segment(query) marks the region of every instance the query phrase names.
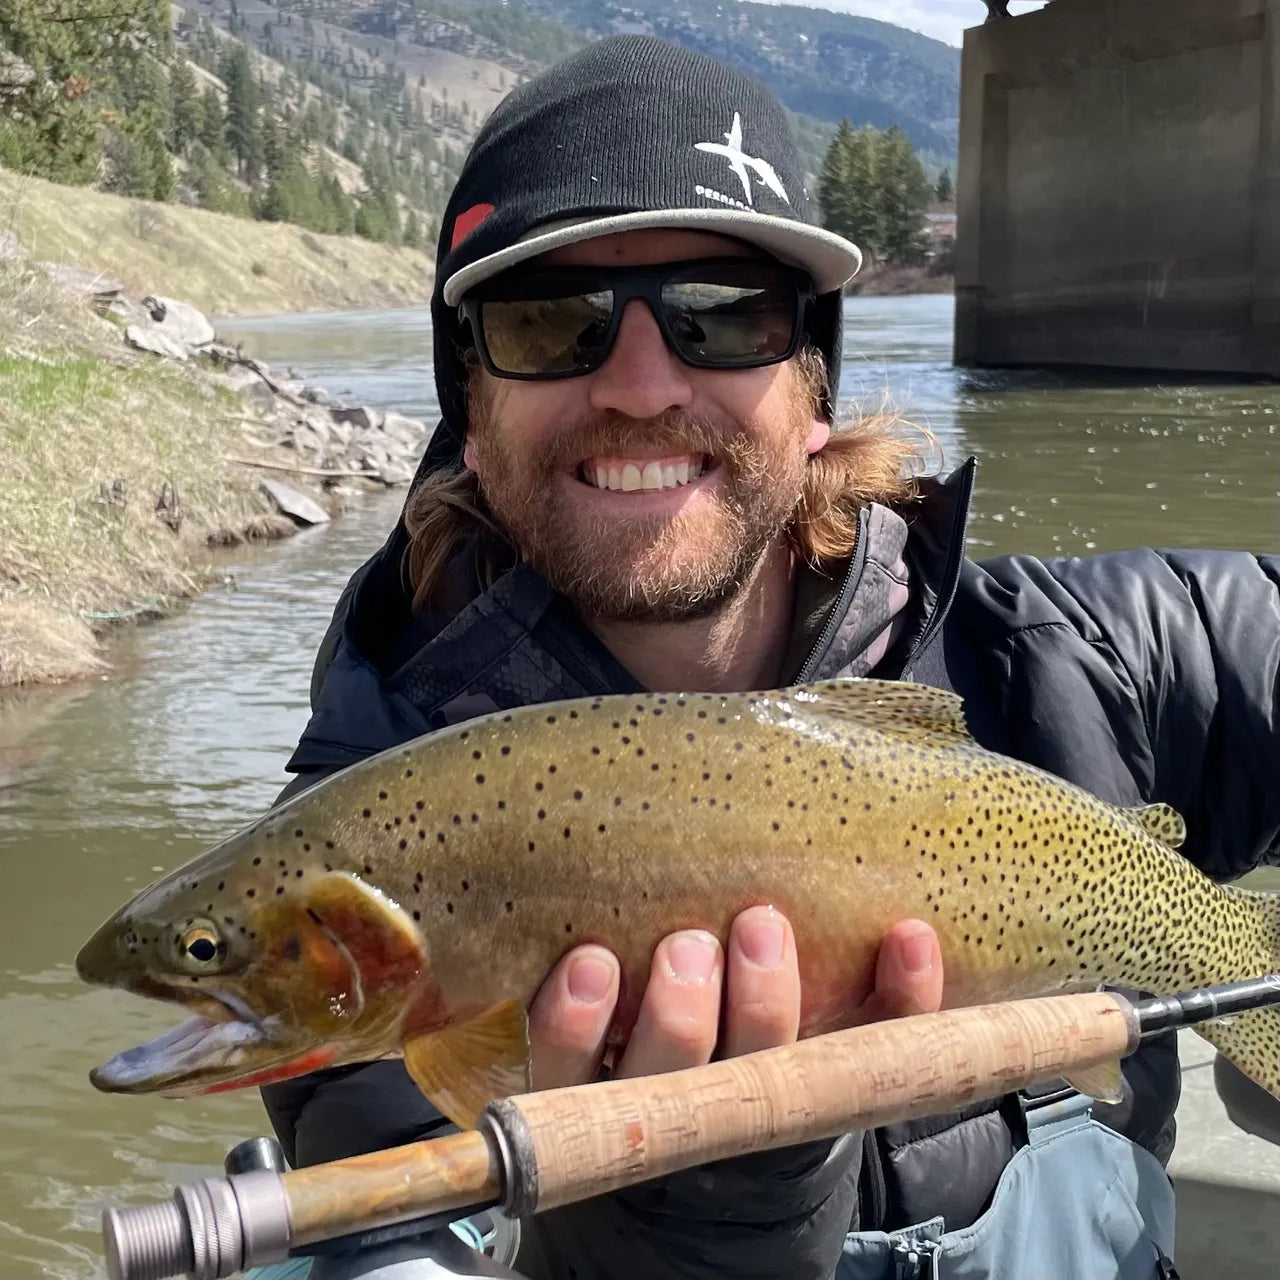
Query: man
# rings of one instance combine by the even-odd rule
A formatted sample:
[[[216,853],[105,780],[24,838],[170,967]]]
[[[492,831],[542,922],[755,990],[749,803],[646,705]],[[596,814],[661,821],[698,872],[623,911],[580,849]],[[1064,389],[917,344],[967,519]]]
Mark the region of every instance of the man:
[[[498,708],[610,691],[757,689],[850,674],[923,681],[958,690],[977,739],[1126,804],[1166,800],[1188,818],[1187,855],[1223,879],[1280,856],[1280,800],[1273,782],[1280,743],[1280,562],[1241,555],[1139,553],[1046,563],[1019,556],[978,566],[963,557],[973,463],[945,481],[918,476],[914,449],[881,423],[836,428],[842,288],[861,260],[855,247],[817,227],[782,108],[759,84],[715,61],[645,37],[603,40],[508,95],[479,135],[443,219],[433,310],[436,378],[443,415],[396,531],[344,592],[317,665],[313,717],[291,762],[300,786],[394,743]],[[531,1276],[925,1276],[941,1256],[946,1275],[1016,1280],[1172,1276],[1172,1201],[1164,1171],[1178,1091],[1176,1049],[1166,1039],[1127,1061],[1128,1097],[1098,1124],[1075,1097],[1011,1097],[952,1116],[721,1164],[541,1216],[528,1223],[518,1267]],[[638,1025],[616,1063],[601,1062],[619,977],[615,959],[598,947],[576,949],[547,978],[530,1017],[535,1086],[657,1072],[792,1040],[799,1006],[795,942],[789,923],[764,906],[743,914],[726,940],[679,933],[658,948]],[[422,1137],[442,1122],[390,1061],[270,1088],[266,1100],[293,1162],[303,1164]],[[935,936],[923,921],[904,921],[885,937],[867,1018],[939,1007],[943,970]]]

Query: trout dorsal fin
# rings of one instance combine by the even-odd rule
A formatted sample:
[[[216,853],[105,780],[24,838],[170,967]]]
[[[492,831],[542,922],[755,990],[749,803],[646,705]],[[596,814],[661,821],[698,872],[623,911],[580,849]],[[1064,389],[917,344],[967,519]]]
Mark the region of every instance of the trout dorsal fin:
[[[913,737],[923,733],[950,738],[957,742],[973,743],[964,718],[963,699],[956,694],[929,686],[902,682],[855,678],[844,678],[798,686],[793,692],[793,698],[811,714],[850,720],[905,737]]]
[[[1124,811],[1131,820],[1148,834],[1171,849],[1179,849],[1186,837],[1185,823],[1180,814],[1167,804],[1158,803],[1150,805],[1130,808]]]

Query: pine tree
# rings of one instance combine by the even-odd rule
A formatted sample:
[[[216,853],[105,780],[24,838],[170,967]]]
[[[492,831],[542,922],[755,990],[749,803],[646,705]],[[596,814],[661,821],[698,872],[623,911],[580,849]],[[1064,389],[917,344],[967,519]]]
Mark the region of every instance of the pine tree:
[[[885,248],[884,217],[881,188],[881,150],[882,136],[868,125],[855,131],[849,143],[847,155],[847,185],[849,236],[872,260],[882,255]]]
[[[944,168],[938,177],[934,192],[937,203],[946,206],[951,204],[954,198],[954,187],[949,169]]]
[[[110,133],[107,146],[107,156],[110,163],[106,189],[122,195],[164,202],[171,200],[177,188],[171,158],[165,141],[162,116],[158,108],[150,104],[143,104]]]
[[[220,162],[224,162],[229,156],[225,134],[226,118],[222,102],[214,86],[207,86],[202,96],[202,118],[199,133],[199,142]]]
[[[191,64],[184,58],[179,58],[175,63],[170,78],[171,119],[170,144],[176,155],[186,157],[192,144],[201,136],[205,107],[204,99],[200,96]]]
[[[869,126],[855,130],[847,119],[842,122],[826,154],[819,183],[819,196],[824,225],[851,240],[871,259],[881,253],[881,222],[876,172],[878,136]]]
[[[261,98],[259,86],[253,75],[247,51],[243,45],[237,45],[225,60],[221,75],[227,90],[225,137],[236,160],[239,175],[251,185],[256,182],[263,166],[262,139],[259,112]]]
[[[818,193],[823,225],[828,229],[844,236],[849,237],[849,150],[853,135],[852,123],[846,118],[841,121],[836,134],[827,150],[819,179]]]
[[[121,0],[117,3],[88,3],[84,0],[4,0],[0,5],[0,152],[14,168],[58,181],[84,184],[95,177],[100,155],[100,124],[103,109],[115,108],[120,69],[167,57],[170,44],[168,0]]]
[[[920,260],[924,247],[923,217],[934,194],[923,168],[901,127],[894,125],[882,135],[878,145],[877,184],[880,194],[881,237],[882,249],[887,260],[894,263],[914,263]]]

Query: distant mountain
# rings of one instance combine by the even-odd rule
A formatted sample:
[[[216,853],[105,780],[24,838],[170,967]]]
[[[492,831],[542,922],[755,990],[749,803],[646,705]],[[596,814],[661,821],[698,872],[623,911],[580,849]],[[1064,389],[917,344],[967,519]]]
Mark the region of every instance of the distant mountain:
[[[651,33],[723,59],[763,80],[786,105],[808,170],[816,176],[841,119],[882,129],[898,123],[932,173],[954,165],[958,130],[959,52],[948,45],[886,23],[808,7],[716,0],[295,0],[177,0],[179,47],[233,111],[221,75],[230,49],[249,46],[252,76],[263,86],[262,129],[281,121],[291,143],[307,138],[307,162],[317,180],[329,172],[354,202],[358,234],[431,244],[450,188],[476,131],[509,90],[558,59],[609,33]],[[249,146],[234,164],[224,145],[213,146],[240,188],[216,203],[201,189],[196,193],[209,206],[331,229],[297,173],[288,178],[297,191],[285,191],[287,159],[276,144],[276,162],[257,167]]]
[[[417,62],[417,51],[433,49],[507,68],[520,80],[594,38],[621,32],[649,32],[716,56],[750,72],[771,88],[796,117],[797,130],[812,162],[817,161],[841,118],[883,129],[897,122],[931,168],[953,165],[958,138],[959,50],[943,43],[887,23],[822,9],[720,0],[475,0],[273,0],[194,0],[200,9],[238,13],[241,37],[254,38],[253,12],[258,9],[294,14],[324,23],[331,35],[342,28],[378,41],[378,54],[389,63]]]
[[[918,151],[952,157],[957,146],[960,60],[958,49],[887,23],[822,9],[714,0],[523,0],[524,9],[596,36],[632,31],[654,34],[717,57],[758,77],[794,112],[834,124],[845,118],[882,129],[899,123]]]

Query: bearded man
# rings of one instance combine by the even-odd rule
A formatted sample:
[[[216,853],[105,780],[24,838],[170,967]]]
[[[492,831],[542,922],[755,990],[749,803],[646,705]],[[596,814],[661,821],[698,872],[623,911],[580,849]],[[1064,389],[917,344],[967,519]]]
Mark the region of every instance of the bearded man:
[[[316,666],[312,719],[290,763],[300,787],[374,752],[478,714],[562,698],[646,690],[757,690],[852,674],[925,682],[960,692],[974,737],[1122,804],[1169,802],[1188,819],[1187,856],[1223,880],[1280,857],[1280,562],[1243,554],[1138,552],[1048,563],[1021,556],[976,565],[963,554],[974,462],[945,479],[924,475],[919,451],[891,422],[835,423],[843,287],[861,264],[857,247],[819,227],[782,107],[760,84],[717,61],[644,36],[604,39],[509,94],[478,135],[443,219],[433,304],[435,371],[442,416],[396,530],[345,590]],[[793,1280],[941,1275],[1006,1280],[1172,1277],[1173,1201],[1166,1174],[1179,1081],[1175,1043],[1165,1038],[1126,1060],[1126,1100],[1096,1109],[1068,1090],[1008,1097],[952,1115],[715,1165],[541,1215],[526,1223],[517,1268],[535,1277],[787,1276]],[[782,915],[764,905],[743,913],[725,940],[692,930],[659,945],[635,1030],[608,1069],[621,1076],[661,1072],[794,1040],[800,1001],[795,936]],[[415,1140],[444,1125],[396,1061],[319,1074],[263,1091],[292,1164],[304,1164]],[[619,982],[617,959],[598,946],[573,949],[546,979],[530,1017],[535,1088],[591,1080],[601,1069]],[[944,973],[936,937],[926,922],[904,920],[884,937],[873,990],[858,993],[866,1019],[939,1008]]]

